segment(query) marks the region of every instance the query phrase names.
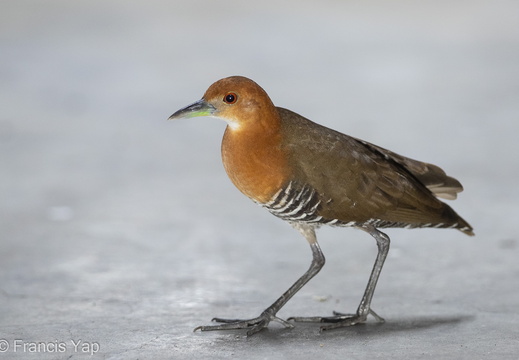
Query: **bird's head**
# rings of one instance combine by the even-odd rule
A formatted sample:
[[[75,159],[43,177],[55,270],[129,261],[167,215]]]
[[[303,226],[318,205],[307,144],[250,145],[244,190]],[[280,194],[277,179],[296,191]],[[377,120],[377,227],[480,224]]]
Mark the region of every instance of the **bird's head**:
[[[219,118],[227,122],[229,128],[233,131],[238,131],[245,127],[252,125],[267,125],[278,116],[276,109],[266,92],[257,84],[253,81],[245,77],[239,76],[232,76],[220,80],[211,85],[200,100],[179,110],[169,117],[169,120],[184,118],[200,117],[206,116]]]

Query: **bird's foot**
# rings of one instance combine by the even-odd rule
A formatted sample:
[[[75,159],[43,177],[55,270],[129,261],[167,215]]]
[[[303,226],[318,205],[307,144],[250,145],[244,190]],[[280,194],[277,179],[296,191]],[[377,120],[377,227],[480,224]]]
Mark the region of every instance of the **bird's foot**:
[[[221,323],[217,325],[200,326],[196,327],[193,331],[198,331],[196,330],[204,331],[227,330],[241,329],[250,328],[247,332],[247,336],[251,336],[258,332],[267,327],[272,320],[281,324],[287,328],[293,328],[292,324],[282,319],[277,317],[273,314],[269,313],[268,311],[264,311],[261,315],[255,318],[245,320],[237,319],[233,319],[213,318],[212,321]]]
[[[355,314],[345,314],[334,311],[333,316],[325,317],[291,317],[287,319],[297,322],[310,322],[329,323],[332,325],[321,326],[319,331],[324,331],[333,329],[343,327],[351,326],[364,323],[367,319],[368,314],[371,314],[377,321],[381,323],[386,321],[371,309],[367,313],[363,314],[358,312]]]

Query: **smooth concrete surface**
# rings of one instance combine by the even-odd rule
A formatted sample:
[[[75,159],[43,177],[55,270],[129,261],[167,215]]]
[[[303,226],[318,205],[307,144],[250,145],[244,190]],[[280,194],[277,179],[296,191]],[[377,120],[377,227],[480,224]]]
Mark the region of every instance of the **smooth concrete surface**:
[[[519,156],[519,25],[519,1],[257,1],[39,1],[7,0],[0,3],[0,359],[348,359],[519,359],[519,240],[517,236]],[[464,184],[466,190],[451,205],[476,228],[473,239],[452,230],[387,230],[393,244],[372,305],[387,320],[319,334],[317,325],[299,323],[291,331],[272,323],[269,329],[247,339],[243,331],[192,333],[193,327],[209,323],[212,317],[255,317],[307,269],[311,259],[309,247],[298,233],[241,195],[227,178],[220,160],[219,147],[225,124],[211,118],[167,122],[168,115],[199,98],[214,80],[234,74],[249,76],[265,88],[277,105],[290,108],[320,123],[417,159],[438,164]],[[279,316],[331,314],[332,310],[354,312],[368,278],[376,254],[375,240],[355,229],[323,228],[317,234],[328,262],[323,270],[279,312]]]

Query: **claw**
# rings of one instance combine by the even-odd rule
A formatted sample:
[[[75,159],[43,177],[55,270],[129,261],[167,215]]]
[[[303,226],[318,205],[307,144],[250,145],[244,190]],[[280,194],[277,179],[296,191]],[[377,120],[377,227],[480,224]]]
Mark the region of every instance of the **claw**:
[[[385,319],[381,317],[370,308],[369,313],[370,314],[377,320],[377,322],[381,323],[385,323]]]
[[[278,317],[273,316],[271,320],[272,321],[274,321],[282,325],[286,328],[293,328],[294,326],[294,325],[290,323],[286,320],[284,320]]]
[[[383,323],[386,321],[371,309],[370,308],[367,314],[346,314],[334,311],[333,316],[323,317],[318,316],[312,317],[290,317],[286,320],[290,321],[301,322],[311,322],[326,323],[330,323],[331,325],[322,326],[320,329],[321,333],[323,331],[341,327],[351,326],[364,323],[367,319],[367,315],[372,315],[378,322]]]
[[[287,328],[293,328],[293,325],[286,321],[267,312],[263,312],[261,315],[255,318],[244,320],[237,319],[233,319],[213,318],[212,321],[221,323],[217,325],[199,326],[192,331],[196,332],[197,330],[204,331],[229,330],[241,329],[250,328],[247,333],[247,336],[250,336],[258,332],[267,327],[272,320],[281,324]]]

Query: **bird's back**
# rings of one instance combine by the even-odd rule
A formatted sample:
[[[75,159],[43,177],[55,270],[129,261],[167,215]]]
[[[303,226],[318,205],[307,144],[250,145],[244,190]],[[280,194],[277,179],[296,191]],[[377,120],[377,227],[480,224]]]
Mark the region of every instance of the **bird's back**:
[[[448,176],[439,167],[407,158],[374,145],[338,132],[315,123],[289,110],[277,108],[281,118],[281,130],[285,141],[282,145],[292,167],[293,180],[291,185],[294,189],[307,187],[311,191],[315,191],[313,202],[309,202],[308,207],[314,207],[315,215],[321,218],[319,222],[341,225],[358,226],[367,222],[377,227],[425,227],[456,228],[470,235],[472,231],[471,226],[446,204],[439,200],[436,196],[453,199],[462,188],[458,181]]]

